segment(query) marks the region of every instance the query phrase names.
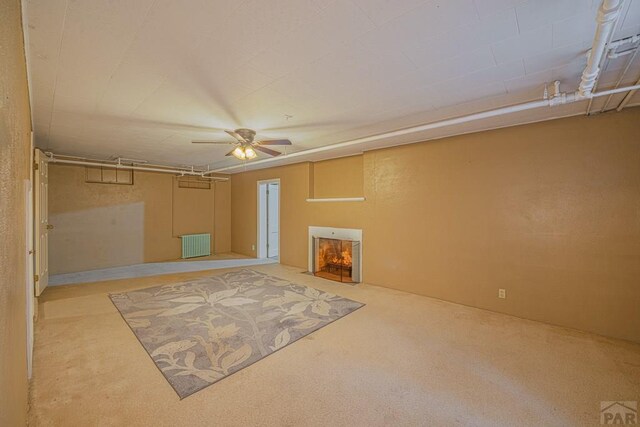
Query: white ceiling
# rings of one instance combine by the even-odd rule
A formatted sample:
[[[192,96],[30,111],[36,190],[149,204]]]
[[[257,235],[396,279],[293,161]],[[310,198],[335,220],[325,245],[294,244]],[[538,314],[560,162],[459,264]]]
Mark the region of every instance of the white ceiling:
[[[594,32],[598,0],[131,0],[27,0],[28,60],[31,75],[36,145],[57,152],[105,159],[114,156],[146,159],[158,163],[219,167],[237,164],[237,159],[224,157],[230,147],[190,144],[191,139],[232,139],[221,130],[248,126],[264,137],[289,137],[295,144],[289,151],[302,150],[486,109],[541,98],[544,83],[560,79],[564,90],[576,90]],[[324,154],[324,157],[350,154],[367,149],[586,112],[587,102],[580,103],[499,117]],[[627,0],[615,39],[640,33],[640,0]],[[628,56],[611,60],[600,81],[599,88],[613,87],[627,63]],[[633,84],[640,76],[640,58],[635,60],[622,83]],[[615,107],[624,95],[614,96],[607,108]],[[593,106],[598,111],[605,101],[602,97]],[[631,103],[640,102],[639,93]]]

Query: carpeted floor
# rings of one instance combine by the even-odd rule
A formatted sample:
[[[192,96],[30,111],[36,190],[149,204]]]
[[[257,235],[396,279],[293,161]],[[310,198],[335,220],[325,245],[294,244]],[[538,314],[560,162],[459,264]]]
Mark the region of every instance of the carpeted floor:
[[[254,363],[276,351],[362,307],[361,303],[249,269],[245,269],[216,275],[110,295],[112,301],[136,336],[180,398],[186,397]]]
[[[277,265],[251,266],[255,270],[365,303],[364,307],[186,399],[180,400],[111,303],[108,294],[218,274],[225,271],[187,273],[51,288],[40,299],[36,338],[34,376],[31,391],[30,426],[230,426],[265,425],[288,426],[477,425],[533,426],[548,425],[600,425],[600,402],[612,400],[640,400],[640,345],[615,340],[365,284],[352,287],[301,274],[300,270]]]

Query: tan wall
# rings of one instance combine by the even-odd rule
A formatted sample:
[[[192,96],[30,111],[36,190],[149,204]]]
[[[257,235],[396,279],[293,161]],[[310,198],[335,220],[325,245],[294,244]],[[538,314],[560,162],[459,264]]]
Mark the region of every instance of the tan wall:
[[[26,337],[26,255],[27,251],[26,236],[26,197],[24,183],[30,176],[29,153],[31,127],[20,8],[19,0],[7,0],[0,3],[0,93],[0,300],[0,426],[21,426],[26,424],[27,398]]]
[[[482,308],[640,342],[640,140],[640,107],[628,110],[591,117],[575,117],[368,152],[361,156],[365,203],[304,203],[305,189],[311,187],[316,197],[355,196],[351,190],[332,192],[317,176],[340,176],[348,159],[357,167],[358,156],[313,165],[301,164],[233,175],[232,250],[254,256],[250,249],[255,240],[256,179],[282,178],[282,202],[281,245],[282,263],[307,268],[307,225],[363,228],[363,273],[366,282]],[[506,289],[507,299],[497,299],[498,288]]]
[[[359,155],[326,161],[317,162],[312,164],[313,176],[313,197],[318,198],[345,197],[361,197],[363,194],[364,183],[363,166],[363,156]]]
[[[231,181],[226,182],[216,181],[214,183],[215,210],[214,213],[214,237],[214,253],[225,253],[231,251]]]
[[[216,182],[210,190],[178,188],[177,181],[173,175],[135,171],[134,185],[122,185],[85,182],[85,167],[54,164],[50,167],[49,190],[50,223],[55,227],[50,233],[50,274],[56,274],[147,262],[174,260],[181,257],[181,247],[180,234],[211,233],[213,238],[213,249],[218,252],[227,252],[231,249],[228,232],[216,233],[220,230],[230,229],[229,182]]]

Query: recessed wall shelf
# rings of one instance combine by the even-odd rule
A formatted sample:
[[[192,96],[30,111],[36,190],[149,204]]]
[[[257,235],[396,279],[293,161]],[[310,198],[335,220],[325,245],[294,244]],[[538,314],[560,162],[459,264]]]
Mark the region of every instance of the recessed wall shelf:
[[[366,200],[365,197],[345,197],[343,198],[307,198],[306,201],[309,202],[361,202]]]

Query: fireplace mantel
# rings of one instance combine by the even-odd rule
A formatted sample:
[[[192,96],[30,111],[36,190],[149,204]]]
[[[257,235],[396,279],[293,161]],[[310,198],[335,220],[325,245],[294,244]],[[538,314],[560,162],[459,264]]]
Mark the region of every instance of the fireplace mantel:
[[[314,269],[313,250],[313,238],[316,237],[336,239],[349,240],[360,242],[359,248],[360,252],[360,260],[359,273],[360,281],[363,282],[362,267],[362,256],[363,240],[362,236],[363,234],[361,229],[355,229],[339,228],[316,226],[308,226],[308,271],[312,273]]]

